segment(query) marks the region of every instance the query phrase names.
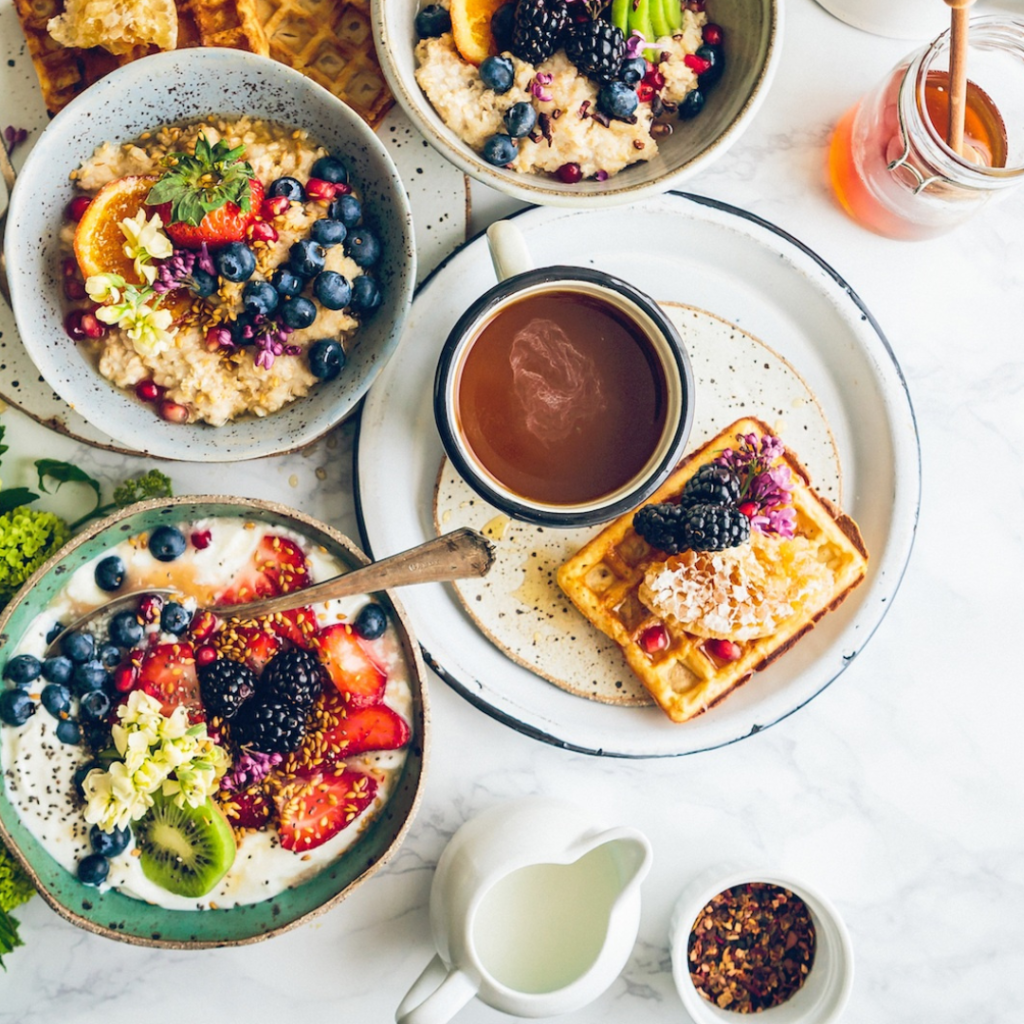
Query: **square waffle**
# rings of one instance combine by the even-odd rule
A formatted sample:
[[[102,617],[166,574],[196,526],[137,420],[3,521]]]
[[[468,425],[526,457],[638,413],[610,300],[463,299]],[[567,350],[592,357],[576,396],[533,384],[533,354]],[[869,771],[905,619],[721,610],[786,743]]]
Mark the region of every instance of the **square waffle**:
[[[707,652],[704,639],[682,628],[679,622],[655,616],[640,600],[639,591],[647,570],[662,558],[632,527],[633,512],[623,514],[558,569],[559,586],[588,620],[619,644],[629,664],[662,709],[674,722],[683,722],[708,709],[792,647],[823,616],[840,605],[866,573],[868,555],[856,523],[813,490],[806,470],[787,448],[782,458],[793,473],[792,503],[797,513],[796,533],[810,542],[815,557],[832,569],[832,582],[825,593],[818,593],[781,622],[769,636],[738,642],[741,657],[726,663]],[[770,435],[769,427],[757,420],[745,419],[735,422],[687,458],[649,500],[649,504],[677,501],[690,478],[724,449],[733,446],[736,434]],[[647,629],[659,623],[666,628],[670,641],[665,649],[648,654],[638,640]]]

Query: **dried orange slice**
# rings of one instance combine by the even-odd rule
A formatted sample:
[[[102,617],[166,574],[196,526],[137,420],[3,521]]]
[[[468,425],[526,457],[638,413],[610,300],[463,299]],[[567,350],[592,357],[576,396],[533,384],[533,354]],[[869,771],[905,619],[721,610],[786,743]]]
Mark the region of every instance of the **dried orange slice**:
[[[125,237],[120,227],[122,220],[135,216],[144,205],[145,200],[153,186],[160,178],[156,175],[140,175],[115,179],[103,187],[91,201],[77,227],[74,239],[74,252],[80,268],[85,278],[102,273],[112,273],[122,275],[128,283],[143,284],[131,261],[124,253]]]
[[[454,41],[459,54],[468,62],[478,65],[489,56],[498,52],[490,25],[492,16],[507,0],[452,0],[450,8]]]

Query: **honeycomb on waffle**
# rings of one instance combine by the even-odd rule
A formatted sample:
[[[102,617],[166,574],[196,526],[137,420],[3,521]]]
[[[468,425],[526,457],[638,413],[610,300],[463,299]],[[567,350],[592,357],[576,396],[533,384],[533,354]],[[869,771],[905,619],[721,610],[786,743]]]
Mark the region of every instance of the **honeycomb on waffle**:
[[[662,709],[674,722],[683,722],[703,712],[784,653],[828,612],[836,608],[865,576],[868,555],[856,523],[813,490],[806,470],[787,448],[782,457],[792,472],[792,502],[797,514],[795,545],[755,534],[749,549],[726,556],[717,568],[728,576],[752,557],[761,575],[750,587],[734,575],[733,605],[716,618],[711,601],[697,633],[689,620],[686,629],[674,615],[681,599],[692,614],[693,594],[669,593],[669,579],[661,578],[665,558],[634,531],[631,511],[613,522],[558,569],[558,584],[585,617],[620,645],[629,664]],[[689,479],[723,449],[734,445],[736,434],[770,435],[769,427],[756,419],[739,419],[688,457],[649,500],[652,504],[677,500]],[[713,568],[703,562],[714,556],[685,552],[668,560],[669,570],[699,572]],[[740,646],[740,657],[730,662],[717,658],[708,651],[708,636],[729,637]],[[639,641],[646,630],[659,624],[670,638],[666,648],[648,654]],[[644,597],[665,614],[658,616],[640,598],[646,575],[648,579]],[[746,602],[756,609],[745,616],[740,606]],[[828,568],[818,573],[806,558]],[[651,591],[662,591],[660,604]]]

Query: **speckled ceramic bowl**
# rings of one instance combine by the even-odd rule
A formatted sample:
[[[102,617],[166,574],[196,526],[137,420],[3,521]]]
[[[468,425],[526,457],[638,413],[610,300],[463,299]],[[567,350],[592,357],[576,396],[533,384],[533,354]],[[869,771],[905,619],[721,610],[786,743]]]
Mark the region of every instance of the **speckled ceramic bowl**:
[[[66,402],[120,445],[152,456],[193,461],[233,461],[281,453],[309,443],[343,419],[360,400],[397,346],[415,283],[415,252],[409,204],[395,167],[380,141],[358,115],[315,83],[280,63],[239,50],[191,48],[152,56],[125,66],[100,81],[61,112],[45,130],[27,159],[12,195],[6,235],[6,259],[16,322],[24,344],[43,377]],[[307,129],[315,140],[346,158],[353,182],[364,196],[368,222],[379,232],[384,253],[377,269],[385,304],[359,331],[358,341],[341,376],[266,418],[245,417],[218,429],[204,424],[176,425],[159,420],[152,409],[104,379],[63,330],[59,237],[64,208],[74,193],[68,175],[104,141],[130,141],[154,126],[216,114],[239,115],[244,113]]]
[[[403,608],[389,593],[378,594],[401,638],[413,695],[412,738],[402,775],[387,805],[356,843],[307,882],[263,902],[224,910],[185,911],[164,909],[113,891],[103,892],[85,885],[55,861],[27,829],[4,792],[0,764],[0,837],[15,853],[45,900],[64,918],[92,932],[134,944],[184,949],[247,944],[284,932],[334,906],[384,865],[403,841],[418,805],[424,777],[429,735],[429,711],[423,683],[425,672],[417,643],[410,632]],[[149,531],[161,524],[203,517],[244,517],[297,530],[353,569],[369,561],[345,535],[298,511],[274,503],[224,496],[186,496],[137,504],[95,523],[67,544],[36,572],[0,616],[0,648],[21,636],[33,618],[50,604],[70,573],[128,535]]]
[[[725,29],[726,70],[720,82],[710,91],[704,111],[692,121],[674,123],[674,134],[658,143],[659,153],[653,160],[632,165],[603,182],[588,180],[569,185],[547,175],[521,173],[491,165],[446,126],[416,82],[414,17],[427,0],[389,0],[372,5],[373,30],[378,55],[390,88],[415,125],[435,147],[469,175],[518,199],[539,204],[572,207],[591,207],[630,202],[667,191],[708,166],[725,153],[751,121],[766,94],[778,62],[782,24],[782,0],[708,0],[708,18]]]

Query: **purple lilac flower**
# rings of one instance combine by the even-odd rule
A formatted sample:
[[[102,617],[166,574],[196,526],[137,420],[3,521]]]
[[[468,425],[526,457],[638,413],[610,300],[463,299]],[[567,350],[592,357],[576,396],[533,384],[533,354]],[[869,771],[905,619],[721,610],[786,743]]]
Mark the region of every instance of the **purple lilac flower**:
[[[535,98],[544,102],[548,102],[552,101],[553,97],[544,87],[550,85],[554,79],[552,73],[538,72],[531,83],[530,87],[530,91]]]
[[[200,269],[214,277],[218,275],[211,256],[210,255],[207,243],[203,242],[197,257],[199,270]]]
[[[223,326],[216,326],[209,329],[206,334],[206,341],[209,347],[214,348],[223,348],[230,349],[235,347],[234,341],[230,330]]]
[[[17,128],[9,124],[5,129],[3,134],[8,154],[13,154],[16,148],[27,140],[28,136],[28,130],[24,128]]]
[[[180,288],[188,288],[195,284],[191,276],[196,263],[196,254],[188,250],[175,248],[171,257],[160,262],[158,268],[158,277],[152,286],[157,293],[163,293]]]
[[[603,182],[608,179],[609,175],[606,170],[601,169],[596,172],[594,176],[595,180]]]
[[[642,32],[634,29],[626,43],[625,59],[632,59],[641,56],[644,49],[648,44],[646,39]]]
[[[740,505],[752,506],[752,511],[745,510],[749,515],[751,528],[760,532],[790,538],[794,536],[796,514],[791,503],[793,486],[791,469],[785,464],[773,465],[784,454],[784,446],[778,438],[768,435],[762,437],[752,434],[737,435],[738,447],[724,449],[715,461],[734,470],[741,480]]]
[[[275,321],[258,318],[263,321],[257,323],[253,336],[255,344],[259,350],[254,360],[255,364],[264,369],[270,369],[276,357],[283,355],[298,355],[301,351],[300,346],[287,344],[291,329]]]
[[[244,752],[235,762],[232,768],[221,780],[221,788],[230,792],[245,790],[251,786],[262,781],[269,773],[273,767],[282,761],[282,755],[278,753],[268,754],[253,750]]]

